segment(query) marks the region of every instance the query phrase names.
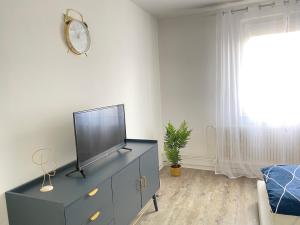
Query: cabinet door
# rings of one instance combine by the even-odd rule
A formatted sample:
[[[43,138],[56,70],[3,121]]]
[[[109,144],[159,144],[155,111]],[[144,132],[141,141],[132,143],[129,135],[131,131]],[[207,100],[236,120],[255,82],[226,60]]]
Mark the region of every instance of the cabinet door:
[[[144,182],[144,188],[142,188],[142,207],[146,206],[145,205],[152,197],[157,191],[158,190],[160,185],[159,174],[158,150],[157,146],[150,150],[140,157],[140,170],[141,178],[145,180],[141,181]]]
[[[115,225],[129,225],[141,209],[141,198],[139,182],[140,177],[139,168],[139,160],[137,159],[112,177],[113,199],[114,204],[115,220]]]

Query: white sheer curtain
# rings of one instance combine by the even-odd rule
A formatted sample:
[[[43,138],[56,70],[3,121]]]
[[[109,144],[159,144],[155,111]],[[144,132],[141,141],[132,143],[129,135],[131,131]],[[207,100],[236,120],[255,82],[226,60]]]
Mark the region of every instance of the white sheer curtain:
[[[216,173],[224,174],[232,178],[241,176],[256,177],[260,176],[259,168],[267,165],[289,163],[300,164],[300,5],[300,1],[280,1],[269,4],[255,5],[239,9],[222,11],[218,16],[218,35],[217,104],[217,156]]]

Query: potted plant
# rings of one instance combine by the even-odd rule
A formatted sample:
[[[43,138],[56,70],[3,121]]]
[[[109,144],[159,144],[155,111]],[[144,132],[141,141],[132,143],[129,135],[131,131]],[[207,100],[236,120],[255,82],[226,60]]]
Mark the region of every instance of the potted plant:
[[[181,167],[180,163],[182,159],[181,157],[180,150],[185,147],[190,138],[190,137],[192,130],[189,129],[187,124],[186,121],[183,121],[177,130],[170,121],[166,127],[166,133],[164,139],[164,148],[167,158],[170,163],[170,172],[172,176],[177,176],[175,177],[181,176]]]

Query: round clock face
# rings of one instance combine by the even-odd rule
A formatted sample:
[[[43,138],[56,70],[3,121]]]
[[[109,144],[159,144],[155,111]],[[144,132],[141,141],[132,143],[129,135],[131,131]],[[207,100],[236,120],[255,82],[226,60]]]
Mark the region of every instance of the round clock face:
[[[72,51],[77,54],[81,54],[85,53],[89,50],[90,46],[90,39],[89,32],[86,25],[83,23],[77,20],[71,20],[67,27],[67,42],[71,50]]]

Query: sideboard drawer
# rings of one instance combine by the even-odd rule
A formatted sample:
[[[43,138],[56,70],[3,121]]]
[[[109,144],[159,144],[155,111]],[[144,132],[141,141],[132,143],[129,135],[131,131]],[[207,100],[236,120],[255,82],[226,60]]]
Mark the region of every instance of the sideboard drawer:
[[[93,189],[88,191],[85,196],[82,197],[78,200],[65,209],[66,225],[87,225],[85,224],[94,225],[102,225],[106,224],[113,219],[113,209],[112,196],[111,183],[111,179],[109,179],[97,186]]]

